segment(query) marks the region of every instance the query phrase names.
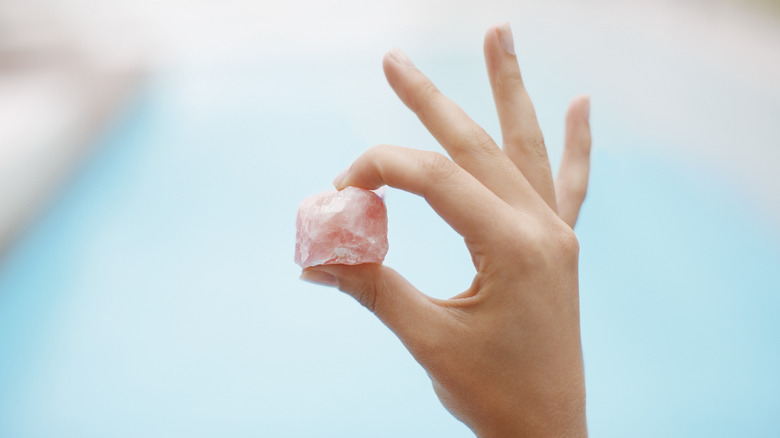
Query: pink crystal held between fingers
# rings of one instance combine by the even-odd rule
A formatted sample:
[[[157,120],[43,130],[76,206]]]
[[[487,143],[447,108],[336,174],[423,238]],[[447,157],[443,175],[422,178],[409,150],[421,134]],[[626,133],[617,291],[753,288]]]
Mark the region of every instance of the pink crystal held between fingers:
[[[295,254],[295,262],[304,268],[318,265],[337,264],[353,265],[365,263],[382,263],[388,250],[387,229],[387,213],[385,205],[381,198],[371,191],[353,187],[347,187],[342,190],[318,194],[305,199],[300,204],[296,222],[297,230]]]

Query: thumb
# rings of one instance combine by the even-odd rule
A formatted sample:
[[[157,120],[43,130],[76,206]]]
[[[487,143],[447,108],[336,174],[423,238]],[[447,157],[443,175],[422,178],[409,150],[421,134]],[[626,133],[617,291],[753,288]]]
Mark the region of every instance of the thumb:
[[[430,324],[435,322],[441,311],[431,298],[423,294],[393,269],[380,264],[362,264],[360,265],[321,265],[304,269],[301,279],[315,283],[337,287],[342,291],[350,295],[379,318],[386,325],[410,348],[423,333],[429,333]]]

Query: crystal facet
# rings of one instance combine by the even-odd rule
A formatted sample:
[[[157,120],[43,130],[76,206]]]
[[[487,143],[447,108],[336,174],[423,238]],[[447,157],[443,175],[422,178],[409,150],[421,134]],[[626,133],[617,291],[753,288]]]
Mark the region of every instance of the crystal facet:
[[[306,198],[300,203],[296,223],[297,231],[295,253],[295,262],[304,268],[319,265],[338,264],[353,265],[365,263],[382,263],[388,250],[387,229],[387,211],[384,203],[378,195],[371,191],[353,187],[347,187],[342,190],[323,193]]]

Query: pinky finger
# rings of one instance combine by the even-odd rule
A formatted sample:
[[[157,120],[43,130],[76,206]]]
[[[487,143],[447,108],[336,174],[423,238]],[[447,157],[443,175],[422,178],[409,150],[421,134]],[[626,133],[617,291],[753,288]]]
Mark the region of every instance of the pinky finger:
[[[590,98],[586,94],[574,98],[570,104],[566,114],[565,145],[557,177],[555,183],[555,189],[559,215],[567,224],[573,228],[579,215],[580,209],[586,195],[589,177],[590,165],[591,135],[589,122],[590,104]]]

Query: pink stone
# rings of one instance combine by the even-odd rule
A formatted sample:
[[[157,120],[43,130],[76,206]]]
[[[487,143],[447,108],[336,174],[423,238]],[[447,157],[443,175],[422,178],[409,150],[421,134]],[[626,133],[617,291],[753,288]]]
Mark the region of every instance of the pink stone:
[[[387,211],[384,203],[378,195],[371,191],[353,187],[347,187],[342,190],[323,193],[306,198],[300,204],[296,223],[297,229],[295,256],[295,262],[302,267],[336,264],[354,265],[365,263],[382,263],[388,250],[387,229]]]

